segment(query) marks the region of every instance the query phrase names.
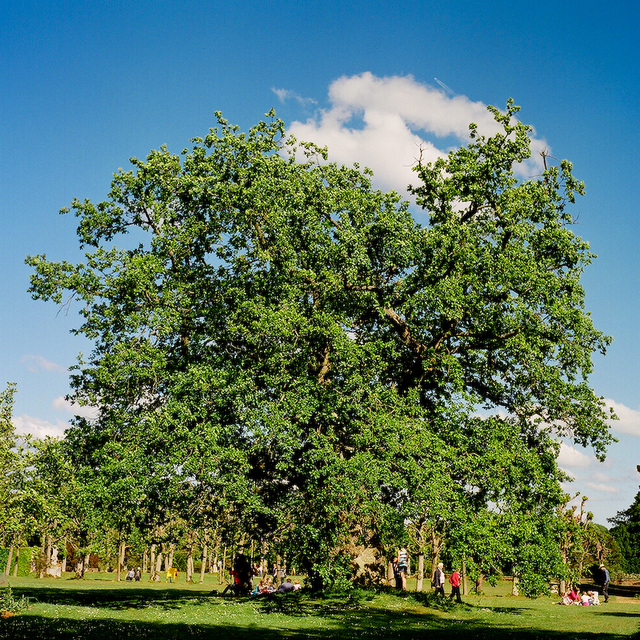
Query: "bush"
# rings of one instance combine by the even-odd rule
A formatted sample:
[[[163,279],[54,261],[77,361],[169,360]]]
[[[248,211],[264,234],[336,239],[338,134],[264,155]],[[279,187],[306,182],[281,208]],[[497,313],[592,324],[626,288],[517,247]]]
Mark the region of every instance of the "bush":
[[[28,599],[24,596],[18,599],[15,598],[10,587],[0,589],[0,614],[17,614],[27,609],[29,605]]]

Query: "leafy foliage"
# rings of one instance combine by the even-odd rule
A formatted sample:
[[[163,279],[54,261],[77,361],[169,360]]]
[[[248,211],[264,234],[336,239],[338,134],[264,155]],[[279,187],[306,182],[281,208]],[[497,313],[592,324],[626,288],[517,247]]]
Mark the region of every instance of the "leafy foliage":
[[[636,495],[632,504],[626,509],[618,513],[608,521],[613,525],[609,531],[618,544],[622,558],[622,570],[628,573],[640,573],[640,490]]]
[[[165,530],[177,521],[224,521],[295,554],[317,584],[336,580],[359,545],[388,546],[407,519],[414,524],[414,543],[445,538],[458,558],[472,545],[484,551],[469,560],[485,573],[508,560],[520,565],[523,575],[538,575],[550,556],[530,557],[530,546],[540,538],[536,527],[561,500],[555,436],[565,435],[603,455],[609,436],[604,405],[587,385],[593,351],[604,352],[609,340],[592,326],[578,279],[591,258],[587,243],[573,234],[567,207],[583,189],[566,161],[533,180],[517,181],[513,167],[529,156],[529,128],[514,120],[518,109],[509,101],[506,113],[491,109],[503,131],[486,139],[471,125],[471,144],[430,165],[417,164],[414,197],[429,214],[430,226],[419,225],[397,194],[372,190],[368,172],[327,163],[325,150],[285,137],[283,122],[271,119],[243,134],[217,114],[219,126],[178,157],[161,148],[115,176],[105,202],[73,201],[80,245],[89,249],[85,263],[49,262],[45,256],[30,257],[33,297],[62,304],[78,299],[84,323],[76,331],[95,341],[89,360],[79,360],[73,379],[73,401],[100,409],[95,421],[77,417],[65,444],[97,508],[118,532]],[[494,416],[477,417],[481,407]]]

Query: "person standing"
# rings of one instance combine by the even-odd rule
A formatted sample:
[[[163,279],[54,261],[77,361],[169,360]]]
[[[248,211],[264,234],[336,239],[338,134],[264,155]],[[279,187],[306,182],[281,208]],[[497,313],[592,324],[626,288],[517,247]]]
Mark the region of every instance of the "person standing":
[[[600,579],[602,587],[602,594],[604,598],[604,602],[607,603],[609,599],[608,589],[610,580],[610,575],[607,569],[604,564],[600,564]]]
[[[401,587],[403,591],[407,591],[407,585],[406,580],[408,569],[408,565],[409,557],[407,549],[405,547],[401,547],[398,551],[397,560],[397,570],[400,577]]]
[[[452,588],[451,591],[450,599],[456,598],[456,603],[462,603],[460,591],[461,580],[458,571],[454,569],[449,579],[449,584],[450,582]]]
[[[445,595],[444,589],[445,579],[445,575],[443,569],[443,563],[439,563],[435,572],[434,577],[434,581],[435,593],[440,595],[444,597]]]

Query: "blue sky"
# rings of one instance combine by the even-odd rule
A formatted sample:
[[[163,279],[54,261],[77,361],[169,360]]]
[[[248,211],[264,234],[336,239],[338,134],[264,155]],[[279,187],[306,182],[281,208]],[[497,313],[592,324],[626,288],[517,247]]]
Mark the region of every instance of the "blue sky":
[[[67,368],[91,346],[68,332],[78,322],[74,311],[30,300],[25,255],[45,253],[51,259],[80,260],[73,217],[57,215],[75,197],[99,201],[105,197],[113,172],[165,143],[176,154],[212,126],[216,109],[246,130],[273,107],[297,135],[328,145],[333,160],[372,166],[379,186],[403,191],[420,141],[437,154],[462,141],[458,132],[489,103],[502,108],[510,96],[522,107],[521,119],[535,127],[537,143],[574,162],[574,174],[586,182],[587,194],[575,206],[576,233],[589,241],[598,258],[584,275],[588,307],[598,328],[615,338],[606,358],[596,357],[591,385],[617,409],[622,419],[613,428],[620,442],[612,446],[606,463],[596,463],[591,451],[563,446],[560,463],[576,479],[569,489],[589,496],[588,507],[601,524],[631,503],[640,483],[640,406],[638,368],[640,341],[636,328],[639,305],[637,240],[640,224],[637,210],[640,82],[638,75],[640,10],[638,2],[400,2],[396,3],[312,1],[218,3],[213,1],[25,1],[4,6],[0,39],[0,207],[2,224],[0,262],[1,337],[0,382],[17,381],[16,427],[40,435],[61,433],[69,418]]]

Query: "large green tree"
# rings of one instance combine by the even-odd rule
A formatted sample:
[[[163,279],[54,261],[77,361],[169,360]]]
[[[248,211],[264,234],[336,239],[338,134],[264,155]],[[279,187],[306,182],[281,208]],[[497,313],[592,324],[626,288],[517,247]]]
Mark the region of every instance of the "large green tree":
[[[85,322],[76,330],[94,341],[95,349],[73,376],[73,400],[100,408],[96,420],[77,419],[67,438],[77,463],[108,478],[106,490],[126,487],[125,502],[150,520],[189,513],[189,504],[206,504],[212,518],[221,512],[258,536],[266,534],[296,554],[311,574],[327,582],[344,570],[344,557],[359,542],[383,546],[406,516],[448,529],[447,517],[489,508],[534,515],[559,502],[558,479],[553,436],[564,435],[603,454],[609,437],[604,406],[588,385],[592,352],[604,351],[609,339],[593,328],[578,280],[591,258],[587,243],[573,234],[567,206],[582,189],[565,161],[533,180],[518,181],[513,168],[529,156],[529,128],[514,120],[517,109],[510,101],[505,113],[492,110],[503,131],[486,139],[471,126],[471,143],[432,165],[418,165],[414,197],[429,214],[429,226],[420,225],[397,195],[373,190],[368,172],[326,163],[326,151],[286,138],[282,121],[262,122],[245,134],[218,116],[219,126],[178,157],[163,148],[116,174],[105,202],[73,201],[80,244],[90,249],[83,264],[48,261],[45,256],[30,257],[33,297],[62,303],[77,299]],[[510,418],[485,421],[474,418],[479,407],[507,412]],[[457,508],[447,509],[441,496],[449,495]],[[509,455],[498,455],[507,433]]]

